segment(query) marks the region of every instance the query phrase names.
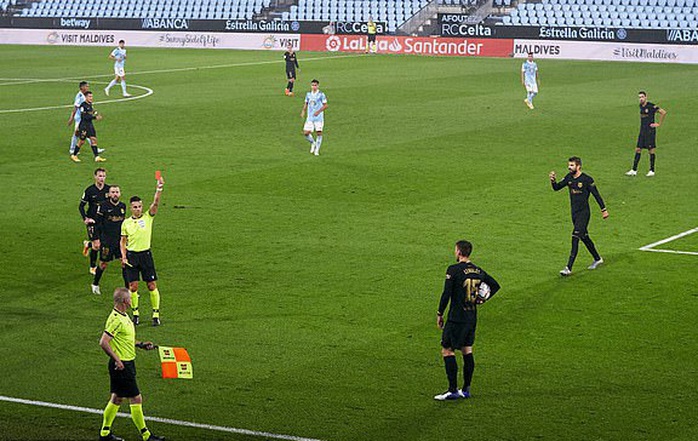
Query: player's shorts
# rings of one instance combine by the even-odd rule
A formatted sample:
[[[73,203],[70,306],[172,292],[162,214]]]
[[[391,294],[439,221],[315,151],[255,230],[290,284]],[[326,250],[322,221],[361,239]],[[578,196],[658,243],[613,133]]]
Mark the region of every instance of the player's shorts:
[[[538,93],[538,87],[537,82],[526,82],[525,85],[527,92],[532,93]]]
[[[147,282],[156,281],[157,277],[156,271],[151,251],[148,250],[140,252],[127,251],[127,259],[129,263],[124,269],[124,276],[128,283],[134,282],[140,280]]]
[[[114,66],[114,72],[116,76],[123,77],[125,76],[125,71],[123,66]]]
[[[112,240],[101,240],[100,243],[101,244],[100,251],[100,261],[105,262],[109,262],[116,259],[120,261],[121,257],[120,242]]]
[[[91,225],[86,225],[87,235],[89,241],[92,241],[98,239],[97,234],[96,236],[95,225],[93,224],[89,224]]]
[[[126,398],[132,398],[141,395],[136,381],[136,372],[135,361],[122,361],[124,368],[123,370],[117,370],[115,361],[110,358],[109,361],[108,366],[110,377],[110,392],[116,394],[117,397]]]
[[[590,210],[583,210],[572,214],[572,218],[574,229],[572,235],[576,237],[582,238],[588,234],[588,227],[590,220]]]
[[[324,123],[324,121],[315,121],[315,122],[307,120],[304,125],[303,130],[313,132],[311,131],[319,132],[323,131]]]
[[[656,148],[656,128],[650,128],[648,129],[644,129],[640,131],[638,138],[637,147],[645,149],[643,148],[651,149]]]
[[[476,322],[474,319],[472,322],[466,323],[462,323],[447,321],[442,332],[441,346],[446,349],[459,349],[468,346],[474,345],[476,326]]]
[[[86,140],[88,138],[96,137],[96,132],[95,128],[93,124],[89,124],[85,125],[79,126],[77,133],[78,137],[82,140]]]
[[[368,42],[371,43],[375,42],[376,40],[376,34],[368,34]]]
[[[296,79],[296,70],[294,69],[287,69],[286,73],[287,75],[287,79]]]
[[[75,123],[74,127],[76,135],[78,134],[79,130],[80,123],[80,119],[78,118],[79,119],[75,119]]]

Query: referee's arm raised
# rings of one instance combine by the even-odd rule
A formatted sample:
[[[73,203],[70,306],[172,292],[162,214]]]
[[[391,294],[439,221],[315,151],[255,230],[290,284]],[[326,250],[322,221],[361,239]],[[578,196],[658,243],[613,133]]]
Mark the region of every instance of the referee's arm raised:
[[[154,199],[149,209],[149,214],[154,217],[157,213],[160,200],[164,185],[164,180],[161,176],[158,181],[155,194]]]

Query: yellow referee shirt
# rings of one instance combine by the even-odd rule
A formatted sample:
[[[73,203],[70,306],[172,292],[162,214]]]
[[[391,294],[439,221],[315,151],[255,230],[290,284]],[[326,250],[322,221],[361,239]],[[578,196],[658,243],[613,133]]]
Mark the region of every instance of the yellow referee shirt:
[[[121,227],[121,235],[127,237],[127,250],[134,252],[140,252],[149,250],[151,246],[152,228],[154,217],[147,211],[145,211],[140,218],[137,219],[130,217],[124,220]]]
[[[376,34],[377,32],[377,27],[375,23],[373,22],[369,22],[367,26],[368,26],[368,34]]]
[[[130,317],[126,314],[118,311],[114,309],[106,321],[105,332],[112,337],[109,343],[116,355],[123,361],[129,361],[134,360],[136,356],[135,349],[135,330],[134,325]]]

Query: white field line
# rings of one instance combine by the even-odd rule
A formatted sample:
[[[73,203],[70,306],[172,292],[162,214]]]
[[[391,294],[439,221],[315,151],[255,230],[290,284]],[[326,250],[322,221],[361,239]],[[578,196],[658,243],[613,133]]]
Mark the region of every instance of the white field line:
[[[698,252],[682,251],[661,249],[657,249],[654,247],[662,245],[681,238],[698,232],[698,228],[694,228],[662,240],[644,246],[638,249],[641,251],[657,252],[666,253],[678,254],[691,255],[698,255]]]
[[[322,440],[291,435],[276,434],[272,433],[224,426],[211,425],[165,418],[146,416],[145,420],[166,424],[223,432],[273,439],[292,441],[322,441]],[[102,415],[103,410],[48,402],[29,400],[18,398],[4,396],[0,395],[0,401],[51,408]],[[124,418],[130,418],[130,414],[120,412],[117,415]]]

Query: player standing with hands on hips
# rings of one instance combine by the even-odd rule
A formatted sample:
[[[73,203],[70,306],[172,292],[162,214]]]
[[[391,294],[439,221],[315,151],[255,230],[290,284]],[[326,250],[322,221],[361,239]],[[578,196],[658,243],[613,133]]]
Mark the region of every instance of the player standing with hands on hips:
[[[328,107],[327,103],[327,99],[324,93],[319,90],[319,81],[314,78],[311,82],[311,91],[307,93],[301,113],[301,117],[305,117],[307,110],[307,116],[303,131],[305,137],[311,144],[310,153],[318,157],[323,138],[324,118],[324,110]],[[316,133],[316,139],[313,138],[312,133],[314,130]]]
[[[588,234],[588,226],[590,219],[589,194],[593,195],[601,209],[603,220],[609,217],[608,211],[592,177],[582,172],[582,163],[581,158],[573,156],[568,159],[568,168],[569,172],[560,182],[556,182],[556,175],[554,171],[550,172],[549,177],[553,190],[558,191],[566,187],[569,189],[573,227],[571,250],[567,266],[559,272],[563,276],[568,276],[572,274],[572,268],[578,253],[579,240],[583,242],[594,259],[593,263],[587,268],[592,271],[604,262]]]
[[[132,216],[124,220],[121,226],[121,238],[120,245],[124,274],[131,296],[133,319],[135,325],[139,324],[139,307],[138,283],[140,279],[146,282],[150,295],[152,310],[152,326],[160,326],[160,295],[157,285],[157,275],[151,251],[151,240],[154,217],[157,213],[162,191],[164,187],[164,180],[157,172],[158,180],[154,199],[147,212],[143,212],[143,203],[140,197],[134,195],[130,199],[130,207]]]
[[[650,160],[650,166],[646,177],[653,177],[655,173],[656,128],[661,126],[667,114],[666,110],[652,103],[647,101],[647,96],[645,91],[640,91],[638,95],[640,106],[640,131],[637,144],[632,169],[625,173],[628,176],[636,176],[639,163],[641,156],[642,149],[648,149]],[[660,113],[660,119],[658,123],[655,122],[655,114]]]
[[[120,40],[117,47],[110,54],[108,58],[114,60],[114,69],[115,77],[104,90],[105,93],[108,97],[110,88],[120,81],[122,90],[122,95],[125,97],[131,97],[131,95],[127,93],[126,87],[124,66],[127,55],[126,56],[125,42],[124,40]]]

